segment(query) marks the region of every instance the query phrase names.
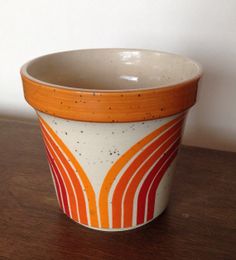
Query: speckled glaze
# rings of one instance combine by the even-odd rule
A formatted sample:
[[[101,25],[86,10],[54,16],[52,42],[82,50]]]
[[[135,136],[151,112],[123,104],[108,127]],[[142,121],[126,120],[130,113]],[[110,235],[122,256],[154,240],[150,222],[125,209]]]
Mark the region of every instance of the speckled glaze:
[[[58,60],[56,53],[53,59],[48,58],[39,67],[36,60],[25,65],[21,70],[26,100],[37,110],[48,160],[59,204],[62,210],[68,217],[81,224],[94,229],[109,231],[120,231],[136,228],[149,222],[162,213],[167,206],[172,178],[175,167],[178,149],[181,140],[187,109],[194,104],[196,97],[196,87],[201,74],[200,66],[189,59],[174,55],[168,54],[142,50],[106,49],[108,50],[85,50],[85,56],[78,54],[80,67],[87,66],[86,72],[81,69],[81,75],[70,74],[70,67],[60,76],[63,70],[59,71],[53,67]],[[105,71],[94,68],[93,60],[100,59],[105,55],[104,59],[115,63],[115,67],[107,70],[108,74],[105,80]],[[161,56],[161,61],[165,61],[166,70],[158,69],[160,76],[155,76],[156,56]],[[96,74],[97,80],[89,80],[86,76],[91,66],[92,75]],[[122,81],[125,77],[129,81],[138,78],[136,84]],[[67,57],[68,60],[73,59],[73,51],[68,59],[66,52],[62,55],[63,59]],[[175,64],[177,72],[170,74]],[[129,76],[123,76],[127,69]],[[118,73],[113,73],[114,68],[117,68]],[[55,75],[50,77],[50,69]],[[152,70],[152,73],[140,70]],[[145,85],[140,87],[140,82]]]

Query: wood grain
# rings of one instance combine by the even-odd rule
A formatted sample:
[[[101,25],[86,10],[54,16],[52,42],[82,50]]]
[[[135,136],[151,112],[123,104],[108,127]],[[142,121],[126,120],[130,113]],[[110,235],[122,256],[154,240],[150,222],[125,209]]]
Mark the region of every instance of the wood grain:
[[[236,253],[236,198],[235,194],[236,180],[236,154],[190,147],[182,147],[173,186],[171,200],[168,208],[165,213],[156,220],[144,227],[133,231],[118,233],[106,233],[90,230],[75,223],[61,213],[58,207],[55,194],[44,151],[38,125],[2,120],[0,124],[1,133],[0,140],[0,204],[1,208],[0,221],[0,259],[113,259],[228,259],[235,259]]]

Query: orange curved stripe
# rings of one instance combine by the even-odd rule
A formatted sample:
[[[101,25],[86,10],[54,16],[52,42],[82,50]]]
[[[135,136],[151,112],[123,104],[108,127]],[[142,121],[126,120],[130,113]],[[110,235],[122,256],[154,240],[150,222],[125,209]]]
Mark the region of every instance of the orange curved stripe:
[[[140,153],[126,170],[120,179],[114,190],[112,201],[112,227],[115,228],[120,228],[121,226],[121,217],[122,197],[123,195],[127,185],[129,181],[139,167],[152,153],[178,129],[180,128],[184,120],[180,120],[180,121],[171,127],[163,134],[157,139],[153,142]]]
[[[77,212],[75,196],[70,182],[68,177],[60,161],[57,157],[55,152],[53,150],[43,131],[42,132],[42,133],[44,137],[45,143],[48,150],[55,162],[59,170],[61,175],[63,178],[68,195],[68,200],[70,207],[70,212],[71,218],[76,219],[77,222],[78,220],[78,216]]]
[[[171,145],[176,139],[180,137],[181,133],[181,129],[179,129],[174,135],[170,137],[170,139],[161,146],[145,163],[138,171],[132,180],[126,192],[124,200],[124,216],[123,214],[124,222],[124,227],[128,227],[132,226],[133,205],[133,201],[134,199],[135,193],[141,181],[145,174],[150,168],[157,160],[157,159],[161,157],[164,153]]]
[[[154,216],[154,212],[157,195],[156,193],[159,185],[164,175],[171,164],[177,155],[178,151],[178,147],[180,140],[180,138],[170,149],[171,154],[168,154],[164,161],[164,162],[160,168],[160,169],[156,175],[149,188],[150,188],[147,197],[148,201],[147,202],[147,212],[146,221],[147,221],[151,220]],[[167,154],[169,152],[168,150]]]
[[[67,147],[63,142],[54,132],[46,122],[43,118],[38,115],[40,120],[53,138],[55,140],[62,150],[67,156],[76,169],[86,191],[88,201],[90,217],[91,226],[96,227],[98,227],[98,217],[96,203],[95,193],[92,186],[83,169],[80,165],[77,160]]]
[[[88,224],[86,210],[86,206],[85,201],[84,194],[82,190],[81,186],[77,177],[74,171],[63,154],[50,136],[42,126],[43,135],[46,136],[47,140],[51,145],[58,156],[62,163],[66,169],[71,179],[75,192],[76,193],[74,195],[80,200],[79,204],[75,200],[74,205],[70,205],[77,208],[75,209],[77,210],[78,208],[80,219],[79,221],[78,217],[76,218],[71,217],[74,219],[74,220],[83,224]]]
[[[142,139],[134,145],[121,156],[113,165],[108,172],[105,178],[100,191],[99,198],[99,208],[100,212],[101,226],[104,228],[108,228],[109,226],[108,203],[108,198],[111,187],[115,179],[119,173],[122,168],[126,165],[129,160],[147,144],[171,126],[184,117],[185,113],[181,114],[181,115],[165,124],[154,131]]]

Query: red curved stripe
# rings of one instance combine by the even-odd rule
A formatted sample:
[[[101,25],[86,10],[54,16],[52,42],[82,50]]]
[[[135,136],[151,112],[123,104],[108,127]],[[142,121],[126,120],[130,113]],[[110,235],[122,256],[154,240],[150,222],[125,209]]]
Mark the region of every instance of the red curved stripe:
[[[155,202],[156,196],[156,192],[159,184],[161,180],[169,166],[175,158],[177,154],[177,149],[175,152],[174,151],[170,157],[169,157],[164,165],[156,176],[153,182],[150,190],[148,196],[148,206],[147,217],[147,221],[151,220],[153,218],[154,212]]]
[[[112,226],[115,228],[120,228],[121,226],[121,216],[122,198],[125,190],[129,181],[143,162],[164,142],[178,129],[182,126],[183,122],[183,118],[181,120],[172,126],[164,133],[155,140],[140,153],[129,166],[121,177],[118,183],[115,188],[113,195],[112,202]]]
[[[55,188],[58,196],[59,205],[60,207],[63,211],[64,213],[64,205],[62,201],[62,196],[61,189],[58,179],[56,175],[55,170],[52,164],[51,163],[49,153],[46,146],[46,141],[42,132],[42,126],[40,125],[41,132],[45,150],[47,159],[49,164],[49,166],[53,175],[55,185],[57,185],[53,188]]]
[[[52,165],[55,170],[55,173],[58,178],[59,183],[61,188],[63,201],[64,203],[65,214],[69,216],[70,217],[69,207],[68,204],[68,200],[65,187],[60,174],[56,165],[53,159],[48,150],[47,145],[46,147],[45,145],[48,156],[50,164]]]
[[[178,146],[180,142],[180,140],[179,138],[161,158],[155,165],[146,178],[141,188],[138,196],[137,211],[137,224],[141,224],[144,223],[144,219],[146,202],[147,193],[151,185],[153,180],[156,176],[163,165],[169,157]]]
[[[147,159],[143,165],[142,165],[129,184],[129,185],[125,194],[124,201],[124,210],[123,215],[124,223],[124,227],[127,227],[132,226],[133,217],[134,209],[134,199],[137,189],[143,178],[145,179],[146,174],[148,174],[151,169],[155,164],[157,160],[163,156],[163,155],[169,148],[179,137],[181,133],[181,129],[180,129],[173,135],[157,149],[155,153],[151,155],[151,157]]]
[[[54,181],[55,185],[56,192],[57,194],[58,200],[60,207],[60,208],[64,210],[62,204],[62,200],[61,193],[57,177],[56,176],[54,171],[55,171],[49,160],[49,157],[46,149],[47,160],[48,158],[49,166],[50,166]]]

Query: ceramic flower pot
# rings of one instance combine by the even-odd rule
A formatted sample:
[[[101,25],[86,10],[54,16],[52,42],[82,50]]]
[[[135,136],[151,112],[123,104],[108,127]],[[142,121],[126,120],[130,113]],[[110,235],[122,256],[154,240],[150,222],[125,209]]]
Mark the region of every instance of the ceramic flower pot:
[[[171,181],[175,167],[177,155],[187,111],[195,103],[198,83],[201,76],[201,67],[195,62],[185,57],[172,54],[146,50],[126,49],[95,49],[72,51],[52,54],[38,58],[25,64],[21,71],[25,97],[29,104],[36,110],[40,123],[48,160],[60,208],[68,217],[81,224],[93,229],[112,231],[119,231],[136,228],[145,224],[160,215],[167,206],[170,190]]]

